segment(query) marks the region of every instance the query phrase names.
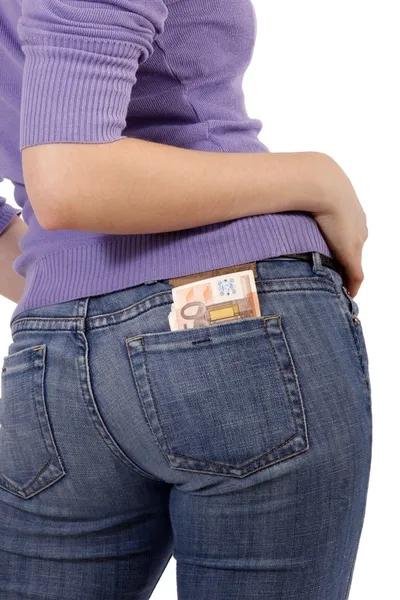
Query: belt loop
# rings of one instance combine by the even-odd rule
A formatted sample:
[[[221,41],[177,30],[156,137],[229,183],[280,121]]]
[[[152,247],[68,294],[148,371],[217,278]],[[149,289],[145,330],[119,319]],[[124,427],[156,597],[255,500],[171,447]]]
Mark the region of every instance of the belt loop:
[[[312,251],[312,268],[314,273],[325,273],[325,269],[321,261],[321,254],[317,251]]]
[[[84,331],[85,331],[86,327],[86,320],[88,313],[88,307],[90,300],[90,296],[89,296],[77,300],[76,307],[76,316],[81,317],[81,319],[79,322],[78,328]]]

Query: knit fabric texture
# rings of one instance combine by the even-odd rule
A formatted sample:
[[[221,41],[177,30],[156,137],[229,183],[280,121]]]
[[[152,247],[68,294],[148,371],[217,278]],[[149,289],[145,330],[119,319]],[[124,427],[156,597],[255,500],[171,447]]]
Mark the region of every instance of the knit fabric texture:
[[[15,216],[20,213],[29,229],[20,241],[21,253],[13,263],[14,270],[26,279],[24,291],[11,319],[28,309],[108,292],[159,279],[165,279],[290,253],[316,251],[332,256],[319,228],[309,213],[297,211],[259,215],[173,232],[124,235],[115,235],[69,230],[46,230],[39,225],[24,186],[21,155],[22,148],[39,144],[60,143],[106,143],[130,137],[191,149],[213,152],[270,152],[269,148],[258,138],[263,125],[259,119],[249,117],[245,104],[243,77],[253,55],[257,26],[255,10],[251,0],[116,0],[112,2],[87,0],[24,0],[1,2],[0,10],[0,176],[14,182],[15,208],[0,198],[0,236]]]

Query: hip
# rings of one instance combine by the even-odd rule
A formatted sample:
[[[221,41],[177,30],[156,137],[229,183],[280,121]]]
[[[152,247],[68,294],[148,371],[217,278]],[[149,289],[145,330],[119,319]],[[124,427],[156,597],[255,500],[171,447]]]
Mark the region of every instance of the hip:
[[[241,265],[254,271],[261,316],[199,328],[171,331],[168,320],[174,286],[182,281],[157,280],[110,293],[27,310],[11,323],[12,342],[3,363],[2,382],[4,413],[9,431],[25,427],[28,441],[17,458],[6,453],[10,441],[0,436],[1,455],[0,486],[26,498],[65,477],[63,457],[70,452],[71,442],[62,449],[63,426],[88,418],[102,440],[124,465],[149,478],[183,482],[187,472],[200,478],[207,475],[226,480],[226,485],[265,475],[269,467],[288,464],[302,455],[307,456],[318,428],[336,429],[337,446],[354,447],[357,442],[366,452],[365,435],[371,439],[371,398],[367,351],[357,304],[345,291],[340,273],[317,252],[298,257],[276,257]],[[26,397],[32,400],[21,421],[20,407]],[[359,437],[351,442],[342,440],[345,434]],[[26,460],[26,473],[19,467]],[[81,401],[86,405],[83,418]]]

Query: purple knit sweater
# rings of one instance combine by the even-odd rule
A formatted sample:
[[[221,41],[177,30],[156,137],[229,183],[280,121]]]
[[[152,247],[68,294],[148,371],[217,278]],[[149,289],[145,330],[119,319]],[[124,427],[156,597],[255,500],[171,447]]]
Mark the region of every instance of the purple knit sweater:
[[[13,217],[20,212],[29,229],[20,242],[21,253],[12,266],[26,281],[24,292],[11,319],[27,309],[121,289],[150,280],[163,279],[295,252],[318,251],[332,255],[314,219],[306,212],[289,212],[259,215],[173,232],[130,235],[115,235],[68,230],[48,231],[39,225],[26,193],[23,180],[21,151],[24,147],[47,143],[108,143],[128,136],[186,148],[217,152],[270,152],[258,138],[263,123],[247,115],[242,84],[243,76],[251,60],[257,31],[256,16],[251,0],[21,0],[8,0],[0,3],[0,176],[11,180],[15,186],[14,196],[20,211],[0,200],[0,235]]]

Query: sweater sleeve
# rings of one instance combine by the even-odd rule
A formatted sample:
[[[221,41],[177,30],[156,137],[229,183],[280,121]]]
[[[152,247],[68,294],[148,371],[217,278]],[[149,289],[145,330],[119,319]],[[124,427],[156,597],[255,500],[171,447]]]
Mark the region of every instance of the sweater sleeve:
[[[17,209],[6,203],[6,199],[0,196],[0,237],[6,228],[16,215],[20,215],[23,211],[21,209]]]
[[[32,145],[61,142],[90,143],[104,143],[123,138],[122,132],[126,125],[126,116],[132,87],[136,82],[136,75],[139,65],[148,59],[153,52],[154,38],[163,32],[168,11],[164,0],[22,0],[22,12],[17,28],[22,50],[25,56],[22,83],[19,149]]]
[[[6,199],[0,195],[0,237],[8,225],[14,218],[16,215],[20,215],[22,213],[22,209],[19,208],[17,209],[6,203]],[[4,177],[0,176],[0,182],[4,181]]]

